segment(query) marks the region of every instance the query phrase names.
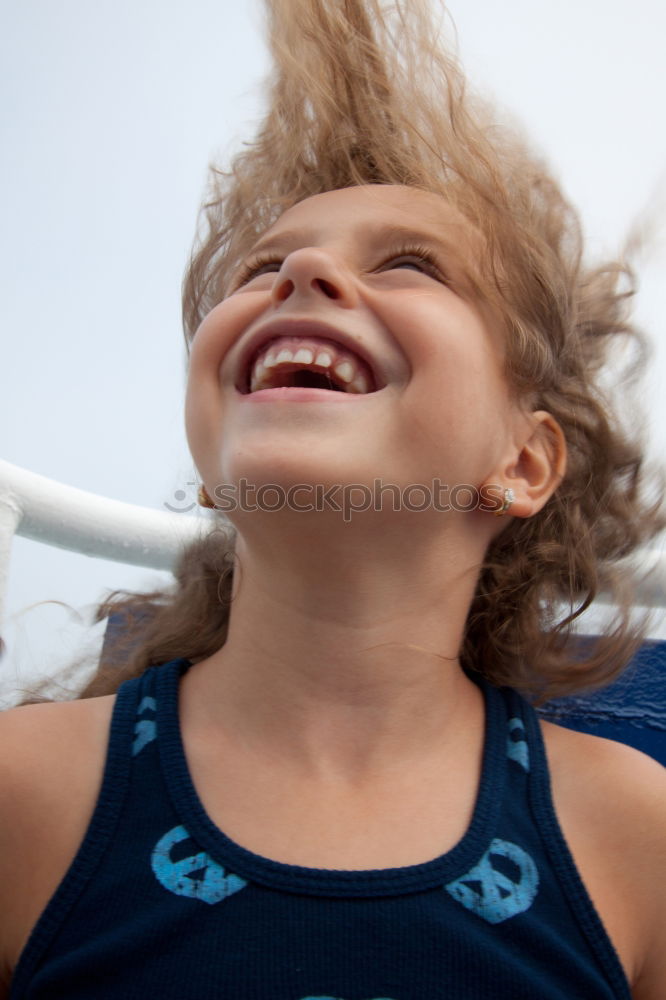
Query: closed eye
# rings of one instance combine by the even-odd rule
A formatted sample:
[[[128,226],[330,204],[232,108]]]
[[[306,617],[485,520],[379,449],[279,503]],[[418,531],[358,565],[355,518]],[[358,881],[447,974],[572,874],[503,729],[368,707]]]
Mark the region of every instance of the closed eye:
[[[380,272],[396,268],[410,268],[448,284],[448,280],[431,251],[427,247],[415,246],[402,248],[399,253],[392,253],[379,268]]]
[[[275,255],[263,255],[259,254],[244,263],[234,280],[232,290],[234,291],[256,278],[264,274],[278,272],[282,264],[282,258]]]
[[[409,268],[429,276],[444,283],[448,283],[448,279],[441,269],[432,253],[427,247],[419,246],[405,246],[394,252],[381,263],[377,269],[379,273],[396,268]],[[244,263],[233,283],[231,291],[235,291],[262,275],[279,272],[284,259],[274,254],[258,254]]]

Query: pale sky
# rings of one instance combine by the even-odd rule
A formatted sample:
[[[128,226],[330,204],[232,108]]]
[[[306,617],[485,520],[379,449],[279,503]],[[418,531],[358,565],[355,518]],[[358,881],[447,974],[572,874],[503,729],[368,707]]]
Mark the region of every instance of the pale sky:
[[[2,224],[0,230],[3,335],[1,457],[36,472],[96,493],[160,510],[195,478],[183,431],[184,352],[180,324],[180,285],[210,158],[225,159],[251,131],[260,111],[260,80],[268,65],[260,34],[260,5],[208,0],[23,0],[19,5],[3,0],[0,36]],[[563,0],[557,5],[524,0],[460,0],[450,3],[469,74],[521,118],[582,212],[592,254],[615,253],[633,220],[647,208],[654,217],[658,185],[662,184],[661,217],[666,218],[666,131],[663,127],[666,84],[663,50],[666,13],[659,0]],[[0,669],[10,687],[15,671],[56,669],[84,634],[60,605],[18,614],[32,603],[51,598],[79,608],[91,605],[109,588],[152,586],[159,574],[64,552],[15,538],[4,636],[10,647]],[[666,252],[662,243],[639,271],[642,287],[636,315],[656,340],[649,398],[651,449],[661,456],[666,449],[666,345],[664,338]]]

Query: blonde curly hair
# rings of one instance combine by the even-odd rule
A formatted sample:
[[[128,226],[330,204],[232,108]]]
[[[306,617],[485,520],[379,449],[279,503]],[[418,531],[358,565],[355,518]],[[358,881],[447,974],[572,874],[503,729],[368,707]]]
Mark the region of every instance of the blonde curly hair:
[[[538,701],[607,683],[625,666],[641,638],[632,619],[631,580],[618,563],[663,527],[658,500],[644,496],[641,443],[619,422],[598,380],[614,344],[633,344],[636,369],[644,352],[644,341],[627,319],[634,289],[633,273],[622,260],[589,267],[584,261],[579,218],[544,163],[508,118],[471,91],[454,53],[443,41],[429,0],[266,0],[273,64],[267,113],[253,142],[245,146],[226,172],[212,167],[210,190],[202,212],[200,231],[184,282],[183,309],[187,343],[208,311],[225,296],[230,278],[259,236],[289,207],[311,195],[359,184],[401,184],[442,195],[461,211],[484,238],[479,288],[500,314],[505,325],[507,378],[520,398],[552,414],[564,431],[569,455],[565,478],[539,516],[514,522],[492,543],[479,577],[461,652],[464,667],[482,672],[493,684],[511,685]],[[225,642],[233,574],[233,535],[223,526],[183,554],[173,592],[136,595],[116,592],[99,607],[99,618],[118,611],[124,616],[123,641],[115,644],[82,696],[107,693],[148,666],[182,655],[196,661],[211,654]],[[617,605],[616,625],[582,656],[572,656],[571,631],[575,619],[604,588]]]

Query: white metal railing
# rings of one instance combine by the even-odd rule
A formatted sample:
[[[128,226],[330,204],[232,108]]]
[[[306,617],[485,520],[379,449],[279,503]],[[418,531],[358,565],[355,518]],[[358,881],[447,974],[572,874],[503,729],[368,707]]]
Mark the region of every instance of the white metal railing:
[[[145,508],[114,500],[66,485],[0,460],[0,619],[7,584],[11,547],[14,534],[80,553],[133,565],[159,569],[171,569],[179,554],[186,545],[208,531],[217,520]],[[641,606],[666,607],[666,553],[656,548],[641,551],[632,560],[642,576],[637,596]]]
[[[183,548],[210,529],[212,519],[146,508],[103,497],[53,480],[0,460],[0,619],[7,587],[12,541],[15,534],[86,555],[154,569],[171,569]]]

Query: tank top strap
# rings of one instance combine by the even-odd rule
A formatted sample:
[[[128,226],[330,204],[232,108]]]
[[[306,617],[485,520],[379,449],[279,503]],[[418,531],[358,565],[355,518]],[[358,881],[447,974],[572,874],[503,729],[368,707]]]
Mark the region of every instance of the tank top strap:
[[[553,881],[551,888],[553,898],[561,894],[563,907],[560,912],[565,914],[567,907],[577,926],[618,997],[630,999],[627,980],[617,953],[584,884],[561,828],[553,801],[549,765],[540,721],[535,709],[514,689],[500,689],[506,705],[507,723],[507,752],[509,767],[502,812],[515,832],[527,821],[532,831],[531,843],[537,852],[540,845],[543,869]],[[560,930],[564,941],[566,928],[561,926]]]
[[[71,910],[75,908],[97,870],[116,835],[131,783],[134,748],[147,736],[147,725],[141,725],[154,690],[156,668],[151,668],[142,675],[123,682],[117,692],[112,714],[106,760],[99,795],[85,835],[69,868],[36,923],[21,954],[12,979],[11,997],[19,996]]]
[[[166,664],[159,668],[152,667],[145,671],[136,681],[136,687],[132,691],[130,686],[133,682],[123,686],[118,694],[127,698],[131,695],[132,712],[131,739],[131,756],[133,765],[139,758],[142,762],[157,751],[157,677],[158,671],[168,669],[172,664]]]

